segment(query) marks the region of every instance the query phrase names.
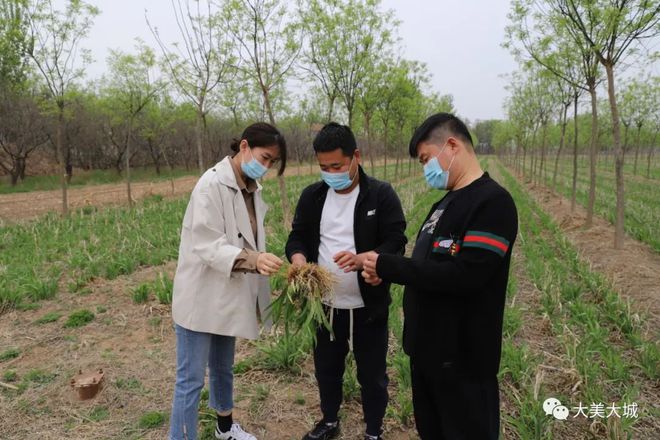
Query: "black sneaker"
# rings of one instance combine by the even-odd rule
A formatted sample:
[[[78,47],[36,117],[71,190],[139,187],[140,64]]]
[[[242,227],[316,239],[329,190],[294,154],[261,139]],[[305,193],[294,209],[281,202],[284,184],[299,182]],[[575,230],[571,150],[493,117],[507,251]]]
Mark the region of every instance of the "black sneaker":
[[[364,439],[367,440],[383,440],[382,433],[383,432],[381,428],[381,434],[377,436],[374,436],[367,434],[366,433]]]
[[[331,423],[327,423],[323,421],[318,422],[314,428],[304,436],[302,440],[329,440],[333,439],[337,437],[339,433],[339,422]]]

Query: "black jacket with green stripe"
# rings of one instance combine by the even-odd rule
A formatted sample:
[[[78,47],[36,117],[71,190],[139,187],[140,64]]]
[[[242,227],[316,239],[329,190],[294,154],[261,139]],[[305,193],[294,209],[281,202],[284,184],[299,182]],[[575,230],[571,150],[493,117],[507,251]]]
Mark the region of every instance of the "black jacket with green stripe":
[[[433,231],[433,242],[423,258],[414,259],[397,255],[380,254],[377,263],[377,273],[385,281],[405,285],[404,302],[404,351],[416,362],[428,362],[455,367],[455,371],[473,377],[491,377],[498,373],[501,351],[503,315],[512,247],[517,234],[518,224],[516,207],[509,193],[486,174],[462,189],[446,193],[449,201]],[[442,200],[434,204],[427,217],[433,213]]]

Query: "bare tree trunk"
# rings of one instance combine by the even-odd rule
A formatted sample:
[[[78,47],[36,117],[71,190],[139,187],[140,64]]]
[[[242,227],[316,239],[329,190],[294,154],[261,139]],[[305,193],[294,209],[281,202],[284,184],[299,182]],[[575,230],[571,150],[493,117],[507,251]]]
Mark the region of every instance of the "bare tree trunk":
[[[534,148],[535,147],[531,146],[529,152],[529,176],[527,176],[527,181],[533,183],[534,183],[534,175],[535,177],[534,171],[535,167],[534,156],[536,156],[536,153],[534,152]]]
[[[537,127],[535,127],[533,132],[532,139],[530,154],[530,156],[531,180],[530,178],[531,183],[535,183],[536,173],[537,156],[536,149],[536,137]]]
[[[372,149],[371,128],[370,123],[371,117],[369,114],[365,114],[365,128],[367,136],[367,146],[369,157],[371,170],[371,174],[375,176],[375,168],[374,157]]]
[[[637,127],[637,137],[635,151],[634,163],[633,172],[634,175],[638,175],[637,174],[638,159],[640,150],[641,135],[641,131],[642,125],[638,124]]]
[[[64,119],[64,106],[58,104],[59,110],[56,131],[56,153],[61,166],[65,171],[62,175],[61,179],[62,197],[62,212],[64,216],[69,216],[68,205],[67,178],[65,158],[63,152],[63,141]]]
[[[530,146],[529,157],[530,155],[530,166],[531,182],[534,183],[536,178],[536,171],[537,145],[536,132],[534,132],[532,144]]]
[[[175,191],[174,184],[174,179],[173,174],[174,170],[172,165],[168,158],[166,153],[164,149],[163,151],[163,161],[164,159],[166,165],[169,169],[169,173],[171,188],[171,193],[173,196]]]
[[[546,172],[546,165],[545,160],[547,144],[547,122],[543,122],[542,129],[541,151],[540,166],[540,170],[538,180],[541,185],[545,185],[547,173]]]
[[[571,207],[571,211],[574,212],[576,205],[576,190],[577,184],[578,162],[578,97],[579,99],[577,92],[574,96],[574,132],[573,159],[573,165],[572,186]]]
[[[11,186],[16,186],[19,180],[25,180],[26,157],[18,155],[11,155],[11,168],[3,166],[2,168],[9,173],[10,177]]]
[[[280,192],[281,204],[283,216],[283,221],[285,229],[289,230],[288,229],[290,221],[289,218],[289,209],[288,198],[285,179],[281,174],[278,178],[278,183]],[[264,98],[264,102],[271,125],[275,126],[276,124],[269,97],[269,94],[267,90],[262,88]]]
[[[658,131],[654,132],[653,140],[651,142],[647,156],[647,178],[650,179],[650,173],[652,158],[655,146],[655,142],[657,137]]]
[[[327,123],[331,122],[332,120],[334,105],[335,99],[336,101],[336,95],[334,94],[330,97],[329,98],[329,107],[326,122]]]
[[[287,191],[285,179],[283,175],[279,175],[278,178],[278,183],[280,192],[282,211],[283,209],[283,223],[287,231],[290,225],[289,214],[289,209]]]
[[[73,167],[71,163],[70,164],[70,159],[65,156],[66,165],[65,168],[65,172],[67,183],[67,185],[70,185],[72,178],[73,171]]]
[[[197,110],[196,130],[195,131],[197,152],[198,160],[198,165],[199,173],[201,176],[204,172],[203,147],[203,117],[204,119],[203,107],[200,105]]]
[[[272,125],[275,126],[275,119],[271,104],[268,90],[264,89],[262,89],[264,99],[264,103],[269,120]]]
[[[384,150],[383,154],[384,158],[384,180],[387,180],[387,164],[388,148],[388,144],[387,127],[385,127],[384,144],[383,142]]]
[[[21,181],[24,181],[26,176],[26,171],[27,155],[22,157],[19,160],[19,167],[18,172],[19,170],[18,176]]]
[[[616,216],[614,245],[616,249],[622,249],[624,241],[624,224],[625,202],[625,194],[623,174],[624,154],[621,142],[621,138],[619,122],[619,115],[616,101],[613,66],[611,65],[605,65],[606,69],[608,84],[608,92],[611,112],[615,157],[616,191]]]
[[[125,163],[126,181],[127,195],[129,207],[133,208],[133,201],[131,193],[130,161],[131,153],[131,147],[132,125],[132,121],[129,121],[128,130],[126,141],[126,147],[125,151],[126,156]]]
[[[565,137],[567,122],[567,114],[570,103],[569,105],[565,105],[560,116],[561,131],[559,147],[558,148],[554,166],[553,177],[552,182],[552,186],[556,191],[556,181],[558,169],[558,165],[559,161],[565,141]]]
[[[399,176],[400,156],[398,150],[395,154],[396,161],[395,162],[395,172],[394,179],[395,181],[398,180]]]
[[[394,176],[395,181],[398,180],[399,176],[400,156],[399,152],[399,148],[395,148],[396,153],[395,154],[396,159],[395,170],[395,178]],[[402,139],[402,134],[403,128],[401,125],[398,130],[398,140]]]
[[[592,115],[592,122],[590,155],[590,179],[589,194],[587,206],[587,213],[585,227],[589,228],[593,224],[593,220],[596,192],[596,171],[598,148],[598,121],[597,100],[595,84],[589,84],[589,91],[591,99]]]

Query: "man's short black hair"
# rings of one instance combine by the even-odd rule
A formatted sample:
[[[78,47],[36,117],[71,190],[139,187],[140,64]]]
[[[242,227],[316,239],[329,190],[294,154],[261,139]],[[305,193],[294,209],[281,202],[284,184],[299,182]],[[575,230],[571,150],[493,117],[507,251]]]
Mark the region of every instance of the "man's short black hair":
[[[349,127],[335,122],[330,122],[323,127],[316,136],[313,142],[313,148],[316,153],[333,151],[337,149],[341,149],[344,156],[352,156],[357,147],[355,136]]]
[[[417,157],[417,148],[420,143],[438,139],[437,142],[444,142],[448,136],[458,137],[472,147],[473,143],[470,133],[467,127],[459,118],[452,114],[451,113],[437,113],[427,118],[415,131],[411,139],[409,146],[409,153],[412,158]]]

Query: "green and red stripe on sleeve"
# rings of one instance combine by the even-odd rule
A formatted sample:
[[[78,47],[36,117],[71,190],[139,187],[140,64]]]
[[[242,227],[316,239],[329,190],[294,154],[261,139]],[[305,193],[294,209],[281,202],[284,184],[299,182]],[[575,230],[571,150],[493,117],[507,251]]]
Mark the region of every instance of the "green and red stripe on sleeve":
[[[463,240],[463,247],[466,248],[472,247],[473,248],[480,248],[492,251],[503,257],[508,251],[510,244],[508,240],[500,236],[491,233],[480,231],[467,231]]]

